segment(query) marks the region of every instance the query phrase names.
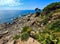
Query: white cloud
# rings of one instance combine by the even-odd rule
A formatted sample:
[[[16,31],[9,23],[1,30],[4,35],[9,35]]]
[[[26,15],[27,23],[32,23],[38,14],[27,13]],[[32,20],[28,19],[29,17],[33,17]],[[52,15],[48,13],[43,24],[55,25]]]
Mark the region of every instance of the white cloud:
[[[9,7],[13,6],[17,6],[22,5],[21,0],[0,0],[0,7],[3,6],[7,6]]]

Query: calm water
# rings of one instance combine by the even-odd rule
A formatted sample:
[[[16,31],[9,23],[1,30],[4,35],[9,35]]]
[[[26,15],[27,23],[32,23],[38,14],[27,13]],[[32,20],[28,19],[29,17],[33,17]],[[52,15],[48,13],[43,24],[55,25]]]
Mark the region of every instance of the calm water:
[[[32,10],[0,10],[0,24],[3,23],[7,22],[11,22],[12,20],[11,19],[15,18],[22,15],[30,13],[34,13],[36,11]]]

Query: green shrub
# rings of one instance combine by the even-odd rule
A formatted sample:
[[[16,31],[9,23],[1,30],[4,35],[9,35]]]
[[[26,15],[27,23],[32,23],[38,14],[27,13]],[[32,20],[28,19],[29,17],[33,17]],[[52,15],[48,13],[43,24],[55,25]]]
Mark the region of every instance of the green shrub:
[[[28,26],[24,26],[22,31],[21,32],[21,33],[26,32],[30,32],[32,29]]]
[[[29,37],[29,33],[25,32],[23,33],[22,33],[20,37],[22,41],[27,41]]]
[[[36,40],[37,40],[42,44],[57,44],[59,40],[56,36],[55,34],[48,32],[47,34],[46,32],[41,34],[37,33],[35,36]]]
[[[48,29],[50,29],[54,31],[60,32],[60,20],[56,20],[50,24],[48,24]]]
[[[20,37],[20,35],[16,35],[12,38],[15,39],[19,39]]]
[[[42,21],[45,26],[48,22],[49,20],[49,17],[44,17],[46,18]]]
[[[29,26],[24,26],[22,31],[20,32],[22,33],[27,31],[28,27]]]
[[[44,40],[44,37],[41,35],[37,33],[36,32],[35,37],[39,42],[40,42]]]
[[[20,37],[22,41],[24,41],[28,40],[28,39],[30,35],[29,35],[32,29],[28,26],[24,26],[22,32],[21,30],[21,34]]]
[[[28,39],[29,37],[29,35],[32,29],[28,26],[24,26],[22,31],[21,31],[20,35],[16,35],[12,38],[15,39],[19,39],[20,37],[22,41],[24,41]]]
[[[45,15],[57,9],[60,9],[60,2],[54,2],[56,3],[52,3],[47,6],[43,9],[43,16],[45,13]]]
[[[59,39],[58,44],[60,44],[60,40]]]

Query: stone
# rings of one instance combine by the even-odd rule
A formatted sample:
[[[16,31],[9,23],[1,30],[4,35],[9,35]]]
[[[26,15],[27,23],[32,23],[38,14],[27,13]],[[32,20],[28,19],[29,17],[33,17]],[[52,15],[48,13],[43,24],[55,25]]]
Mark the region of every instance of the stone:
[[[14,41],[16,40],[13,40],[6,43],[7,44],[14,44]]]
[[[14,42],[17,44],[40,44],[38,41],[30,37],[27,41],[22,41],[19,39],[16,41]]]
[[[0,44],[3,44],[3,40],[1,38],[0,40]]]
[[[8,30],[7,30],[3,32],[3,34],[7,34],[8,32]]]

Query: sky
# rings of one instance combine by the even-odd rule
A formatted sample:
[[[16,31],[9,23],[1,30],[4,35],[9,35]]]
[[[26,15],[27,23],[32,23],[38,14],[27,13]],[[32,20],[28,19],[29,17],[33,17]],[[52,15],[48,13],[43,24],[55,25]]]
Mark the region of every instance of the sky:
[[[0,0],[0,10],[32,10],[36,8],[38,8],[42,9],[51,3],[56,2],[60,2],[60,0]]]

